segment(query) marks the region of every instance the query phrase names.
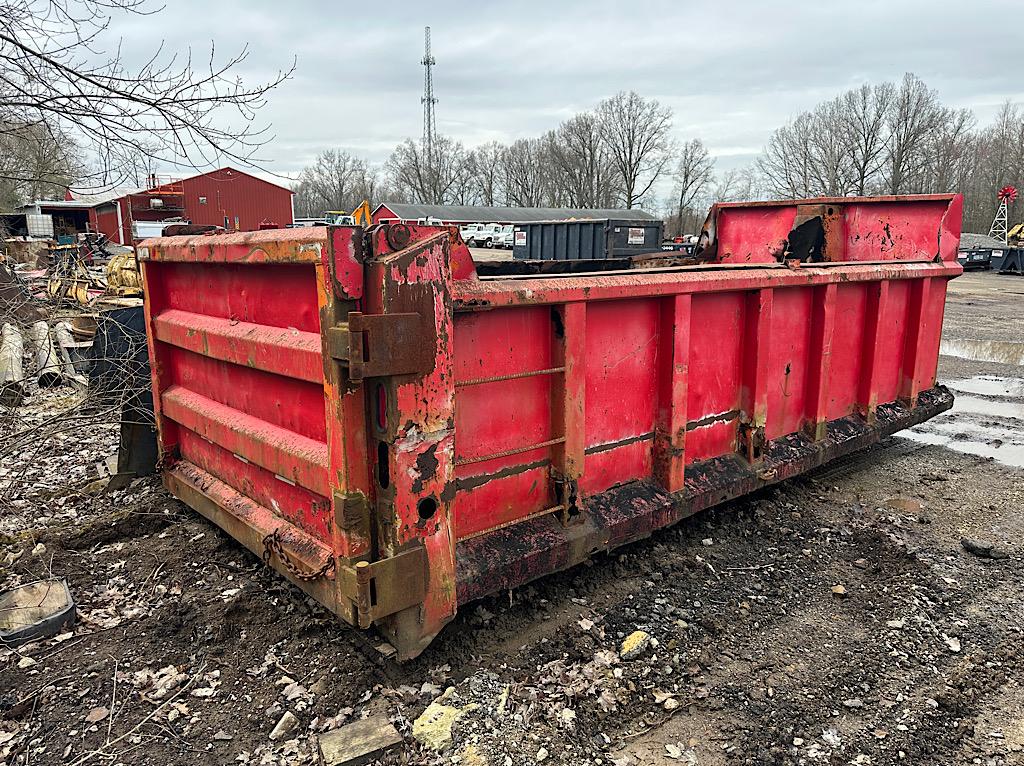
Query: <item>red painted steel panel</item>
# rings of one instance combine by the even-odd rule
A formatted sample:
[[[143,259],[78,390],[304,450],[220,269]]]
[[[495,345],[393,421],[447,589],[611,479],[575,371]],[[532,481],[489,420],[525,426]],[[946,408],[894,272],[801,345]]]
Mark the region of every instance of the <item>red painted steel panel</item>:
[[[937,284],[933,284],[929,296],[928,304],[925,310],[926,324],[926,330],[923,335],[921,352],[922,362],[917,382],[920,390],[925,390],[935,385],[937,376],[937,369],[946,297],[946,287],[945,280],[936,280]]]
[[[274,474],[319,494],[326,495],[330,493],[327,475],[327,454],[326,445],[316,440],[290,433],[275,425],[179,386],[173,386],[161,394],[162,414],[182,426],[265,468]]]
[[[810,345],[812,326],[812,303],[815,293],[810,289],[795,289],[775,290],[772,323],[773,339],[768,367],[767,411],[766,436],[769,440],[801,429],[806,421],[807,412],[806,389],[809,377]]]
[[[452,616],[459,601],[515,585],[582,560],[591,552],[637,539],[694,511],[808,469],[950,407],[951,398],[934,384],[946,282],[961,270],[948,256],[959,230],[959,197],[939,195],[901,200],[819,200],[716,207],[712,217],[719,264],[586,274],[479,278],[452,230],[417,226],[300,234],[280,232],[148,241],[144,271],[157,412],[166,485],[260,554],[265,536],[277,530],[296,560],[314,568],[333,560],[336,570],[299,583],[346,620],[365,627],[374,621],[405,658],[417,655]],[[792,247],[809,221],[827,234],[825,263],[774,262]],[[423,587],[423,601],[411,605],[388,587],[405,560],[419,562],[400,572]],[[351,573],[358,571],[384,589],[354,594]]]
[[[961,196],[940,194],[902,197],[854,198],[819,198],[793,201],[716,204],[709,215],[702,241],[705,246],[710,245],[716,263],[771,263],[782,259],[793,247],[791,231],[810,217],[820,216],[825,240],[825,261],[930,261],[937,258],[944,261],[954,261],[960,234]]]
[[[159,340],[184,349],[225,361],[310,382],[321,383],[323,379],[321,337],[318,333],[301,332],[294,328],[279,328],[234,320],[217,318],[170,308],[153,319],[154,333]]]
[[[738,416],[742,362],[745,303],[743,294],[723,293],[706,295],[695,295],[692,302],[687,415],[689,424],[686,439],[686,459],[688,463],[699,461],[735,448],[735,422]]]
[[[619,447],[586,455],[584,471],[581,480],[581,488],[587,494],[597,494],[613,486],[653,475],[653,437],[648,437],[639,441]]]
[[[657,357],[660,322],[660,305],[653,299],[590,304],[587,311],[586,357],[586,447],[591,448],[653,432],[657,402]]]
[[[551,366],[553,333],[551,311],[546,307],[535,307],[521,310],[499,310],[467,315],[459,318],[459,331],[455,339],[453,362],[456,386],[466,381],[544,369]]]
[[[879,334],[878,343],[881,349],[880,364],[875,377],[878,403],[896,400],[898,394],[900,373],[907,333],[907,301],[909,293],[909,282],[889,282],[889,298],[880,319],[885,331]]]
[[[853,414],[859,408],[857,399],[863,366],[865,315],[867,308],[867,292],[863,284],[839,284],[837,288],[836,305],[836,330],[833,336],[827,414],[829,420]]]
[[[530,377],[475,385],[459,389],[456,413],[456,433],[465,434],[467,438],[456,440],[456,461],[478,461],[483,457],[544,442],[554,437],[549,411],[552,393],[551,375]],[[475,462],[456,473],[460,476],[471,475],[483,470],[493,470],[495,466]]]
[[[175,309],[236,321],[281,328],[292,327],[303,332],[320,332],[317,294],[311,267],[293,264],[275,265],[266,269],[266,273],[255,272],[247,266],[238,264],[212,264],[160,263],[159,277],[152,280],[152,303],[162,310]]]
[[[328,540],[332,521],[330,517],[330,504],[327,499],[300,486],[283,481],[271,472],[231,452],[187,429],[180,429],[181,456],[211,474],[218,477],[234,489],[319,539]]]
[[[453,504],[457,536],[462,540],[484,531],[516,520],[551,507],[553,503],[548,490],[549,462],[544,456],[549,451],[543,450],[518,456],[515,462],[526,461],[525,466],[535,465],[539,459],[545,464],[535,467],[529,467],[507,476],[501,476],[479,486],[468,480],[464,489],[460,489]]]
[[[301,227],[292,229],[231,233],[220,233],[197,236],[184,236],[153,238],[142,241],[139,245],[139,260],[148,260],[151,248],[154,252],[154,259],[166,262],[254,264],[280,265],[298,263],[321,263],[327,247],[327,227]],[[264,276],[258,271],[250,273],[257,278]]]
[[[176,385],[194,392],[198,392],[215,401],[307,438],[325,442],[326,434],[322,386],[271,374],[242,365],[234,365],[167,345],[164,365],[168,385]]]

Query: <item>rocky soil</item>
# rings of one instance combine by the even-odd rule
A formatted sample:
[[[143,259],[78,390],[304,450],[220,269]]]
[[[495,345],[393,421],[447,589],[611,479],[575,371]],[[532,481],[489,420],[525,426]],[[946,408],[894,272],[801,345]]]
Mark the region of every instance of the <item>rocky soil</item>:
[[[0,574],[6,587],[48,576],[66,577],[78,603],[78,623],[65,634],[0,653],[0,762],[7,764],[315,764],[317,735],[371,715],[391,719],[407,741],[381,763],[535,764],[1016,764],[1024,761],[1024,471],[1007,462],[898,436],[839,464],[691,518],[671,530],[506,595],[467,606],[420,659],[402,666],[380,660],[363,637],[346,627],[148,479],[109,494],[92,494],[93,465],[115,448],[116,428],[96,423],[26,444],[0,462]],[[971,318],[981,298],[986,316],[1004,316],[1010,340],[1024,341],[1017,308],[1024,281],[984,274],[956,281],[947,315],[947,336],[981,341]],[[1022,379],[1022,369],[1010,363],[943,356],[939,378],[952,381],[982,376]],[[67,403],[35,395],[26,416],[40,418]],[[997,558],[967,551],[963,537],[993,545]],[[1002,412],[1001,427],[1024,429],[1011,410]],[[1013,404],[1011,393],[989,398]]]

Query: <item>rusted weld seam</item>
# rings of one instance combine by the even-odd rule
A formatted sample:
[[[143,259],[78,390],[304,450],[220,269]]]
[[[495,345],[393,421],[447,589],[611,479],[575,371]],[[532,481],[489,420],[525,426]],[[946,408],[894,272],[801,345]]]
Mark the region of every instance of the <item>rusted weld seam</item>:
[[[688,431],[714,424],[720,422],[727,422],[737,418],[741,415],[740,410],[732,410],[727,412],[708,416],[698,420],[686,422],[686,431]]]
[[[615,449],[635,443],[654,439],[654,431],[650,432],[612,442],[592,446],[585,449],[585,454],[588,455],[596,454]]]
[[[458,537],[458,541],[468,540],[533,519],[535,518],[564,510],[564,506],[558,505],[499,524],[485,529],[479,530],[468,535]]]
[[[565,371],[565,366],[532,371],[530,371],[499,376],[461,381],[455,383],[456,388],[481,384],[495,382],[560,373]]]
[[[454,465],[459,466],[488,461],[490,460],[513,455],[555,445],[566,442],[564,437],[560,437],[548,441],[522,447],[514,448],[502,452],[476,457],[457,459]]]
[[[456,479],[456,491],[465,491],[477,488],[491,481],[505,478],[523,473],[532,470],[549,466],[551,462],[549,458],[538,461],[506,468],[497,472]]]

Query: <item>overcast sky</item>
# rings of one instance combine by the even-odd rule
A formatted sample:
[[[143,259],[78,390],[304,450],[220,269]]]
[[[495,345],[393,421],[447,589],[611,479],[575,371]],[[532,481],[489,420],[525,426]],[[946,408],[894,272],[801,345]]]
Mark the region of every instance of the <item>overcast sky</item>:
[[[211,39],[223,54],[248,41],[252,53],[241,74],[250,79],[265,78],[297,58],[295,76],[273,92],[259,118],[272,123],[275,138],[262,152],[270,170],[292,176],[322,150],[338,147],[380,163],[402,139],[422,133],[423,26],[432,27],[438,129],[470,146],[493,139],[505,142],[537,135],[616,91],[631,89],[673,107],[677,139],[703,138],[723,169],[748,163],[759,151],[771,131],[792,116],[845,89],[914,72],[936,89],[947,104],[972,108],[984,124],[1004,100],[1024,101],[1024,80],[1012,55],[1019,45],[1022,3],[950,0],[771,2],[767,0],[731,0],[715,2],[525,2],[507,5],[449,2],[324,3],[299,0],[172,0],[160,15],[119,21],[112,31],[123,36],[133,58],[165,38],[172,49],[208,50]]]

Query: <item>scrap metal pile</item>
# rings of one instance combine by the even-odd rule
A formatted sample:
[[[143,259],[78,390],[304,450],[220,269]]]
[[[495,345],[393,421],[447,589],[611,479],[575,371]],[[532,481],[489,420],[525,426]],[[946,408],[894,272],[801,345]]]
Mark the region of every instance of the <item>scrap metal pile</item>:
[[[53,344],[67,370],[66,357],[71,359],[82,350],[79,344],[89,339],[96,325],[96,312],[123,306],[142,306],[142,292],[134,249],[110,245],[103,234],[88,233],[79,235],[77,243],[59,244],[53,241],[12,239],[0,241],[0,323],[11,326],[7,334],[10,349],[17,341],[16,336],[39,336],[39,331],[31,329],[40,320],[49,319],[49,332],[54,333]]]
[[[57,407],[53,415],[67,416],[74,409],[78,421],[100,417],[116,424],[127,410],[131,415],[130,429],[141,424],[143,437],[152,420],[151,407],[147,404],[150,384],[142,320],[142,295],[134,250],[108,245],[103,235],[85,234],[72,246],[48,242],[45,247],[26,247],[23,240],[4,240],[0,252],[0,414],[5,422],[1,447],[24,443],[23,433],[40,427],[17,412],[33,394],[69,387],[69,397],[42,397]]]

